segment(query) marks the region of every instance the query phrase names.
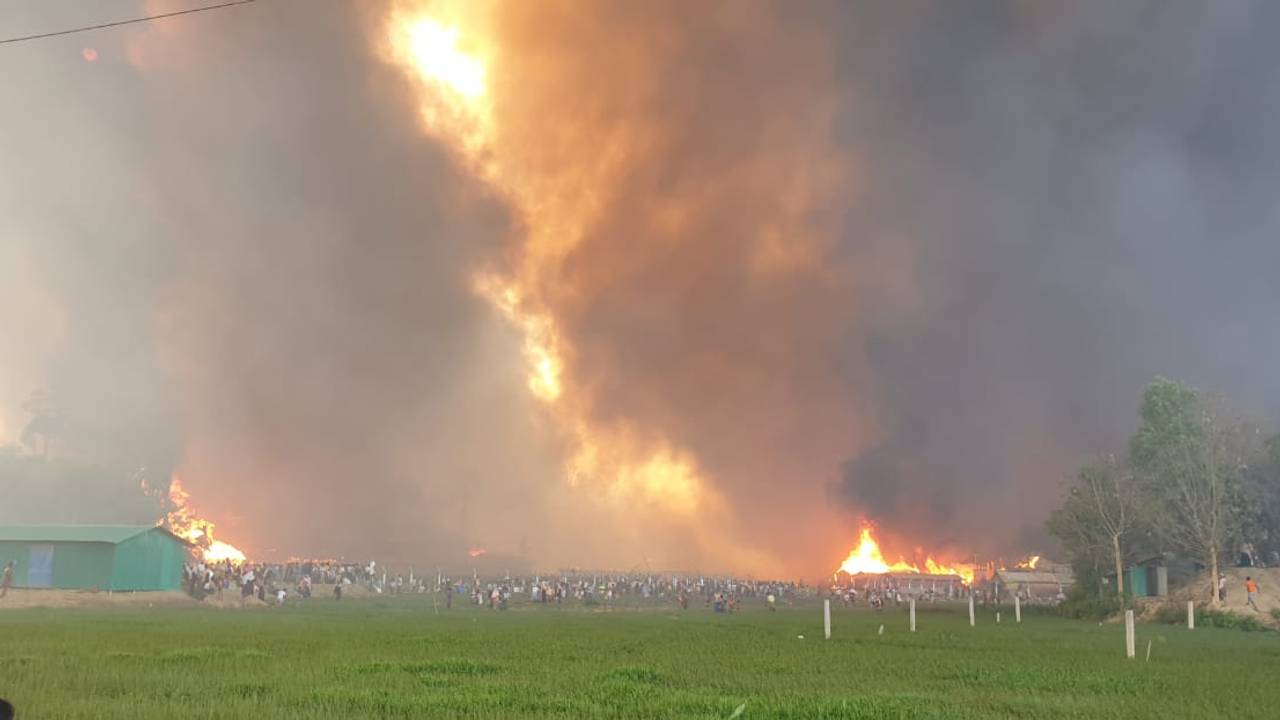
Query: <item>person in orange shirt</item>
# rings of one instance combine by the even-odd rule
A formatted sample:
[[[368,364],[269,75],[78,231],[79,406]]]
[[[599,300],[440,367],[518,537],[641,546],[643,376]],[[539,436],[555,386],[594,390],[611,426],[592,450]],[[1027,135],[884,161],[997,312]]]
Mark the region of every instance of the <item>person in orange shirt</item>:
[[[1258,590],[1257,582],[1250,577],[1246,577],[1245,586],[1247,597],[1247,604],[1257,612],[1260,612],[1256,604],[1255,600]]]

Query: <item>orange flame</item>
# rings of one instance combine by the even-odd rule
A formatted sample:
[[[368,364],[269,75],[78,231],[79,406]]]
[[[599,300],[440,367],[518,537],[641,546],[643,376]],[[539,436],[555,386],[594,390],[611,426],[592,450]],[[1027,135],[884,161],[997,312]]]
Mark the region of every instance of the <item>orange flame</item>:
[[[483,548],[471,548],[468,552],[469,557],[476,558],[487,554],[487,550]]]
[[[214,524],[197,516],[189,501],[190,497],[183,487],[179,477],[175,474],[171,479],[168,499],[173,508],[159,524],[177,535],[185,539],[198,547],[204,562],[217,562],[230,561],[234,563],[243,563],[246,559],[245,554],[231,544],[215,539],[214,534]]]
[[[707,519],[727,513],[727,503],[709,482],[692,454],[659,431],[625,422],[603,423],[593,415],[590,396],[573,376],[574,350],[546,298],[546,280],[596,223],[609,188],[624,174],[623,158],[615,153],[589,154],[566,162],[546,163],[547,148],[529,140],[530,119],[511,112],[514,61],[494,40],[496,29],[486,3],[459,0],[429,4],[410,0],[392,6],[380,46],[386,61],[403,69],[418,91],[418,109],[425,131],[446,143],[468,170],[491,186],[511,207],[529,233],[511,266],[481,268],[473,278],[473,289],[520,333],[528,389],[544,406],[567,447],[563,472],[568,485],[586,490],[604,505],[631,510],[642,504],[690,524],[700,543],[719,555],[739,558],[735,564],[759,567],[768,560],[718,533],[703,530],[718,524]]]
[[[860,532],[859,543],[841,564],[838,570],[852,575],[865,574],[908,573],[938,575],[952,575],[961,577],[966,584],[973,584],[974,572],[972,568],[960,565],[949,566],[935,561],[932,556],[925,557],[923,571],[918,564],[909,563],[901,559],[891,564],[885,561],[883,554],[870,526],[864,526]]]

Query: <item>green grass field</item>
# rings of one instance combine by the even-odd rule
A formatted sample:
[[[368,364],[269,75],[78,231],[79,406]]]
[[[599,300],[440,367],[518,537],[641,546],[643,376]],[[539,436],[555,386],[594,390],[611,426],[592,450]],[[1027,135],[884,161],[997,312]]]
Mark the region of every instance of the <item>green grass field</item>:
[[[908,634],[906,612],[833,609],[834,638],[823,641],[819,606],[786,607],[773,614],[753,607],[732,615],[715,615],[699,607],[683,611],[656,608],[612,612],[578,607],[524,607],[502,612],[466,607],[434,614],[429,600],[414,598],[338,602],[316,599],[306,606],[281,609],[219,610],[197,607],[28,610],[0,611],[0,694],[17,704],[20,718],[302,718],[306,717],[665,718],[729,718],[742,706],[739,718],[1265,718],[1280,714],[1280,635],[1139,625],[1137,661],[1123,658],[1123,628],[1028,614],[1021,626],[980,613],[978,628],[969,628],[964,610],[921,609],[918,634]],[[1151,660],[1142,659],[1151,640]]]

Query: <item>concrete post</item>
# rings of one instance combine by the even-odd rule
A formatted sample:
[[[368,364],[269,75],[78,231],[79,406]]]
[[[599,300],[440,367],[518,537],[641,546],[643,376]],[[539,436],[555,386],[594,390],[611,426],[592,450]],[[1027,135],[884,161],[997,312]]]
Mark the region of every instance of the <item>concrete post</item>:
[[[830,639],[831,635],[830,598],[824,600],[824,609],[823,613],[824,619],[824,635],[825,639]]]
[[[1136,657],[1135,640],[1134,611],[1131,609],[1125,611],[1126,649],[1126,654],[1127,658],[1132,659]]]

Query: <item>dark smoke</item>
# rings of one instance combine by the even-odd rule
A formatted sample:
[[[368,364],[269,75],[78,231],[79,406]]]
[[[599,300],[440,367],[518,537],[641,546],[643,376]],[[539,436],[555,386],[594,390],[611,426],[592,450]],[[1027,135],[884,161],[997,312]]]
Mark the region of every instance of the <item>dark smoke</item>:
[[[1280,377],[1273,371],[1280,331],[1272,317],[1280,302],[1280,219],[1272,197],[1280,184],[1280,141],[1274,120],[1280,107],[1280,57],[1271,38],[1280,10],[1274,3],[1085,3],[1081,4],[893,3],[855,15],[844,47],[855,98],[848,122],[849,141],[871,151],[870,218],[854,228],[849,241],[876,234],[908,239],[915,275],[907,297],[869,301],[871,327],[864,341],[875,372],[884,440],[845,465],[839,491],[855,506],[941,541],[991,546],[1043,521],[1058,481],[1088,454],[1119,450],[1135,423],[1138,395],[1151,376],[1163,374],[1217,389],[1273,417],[1280,412]]]

